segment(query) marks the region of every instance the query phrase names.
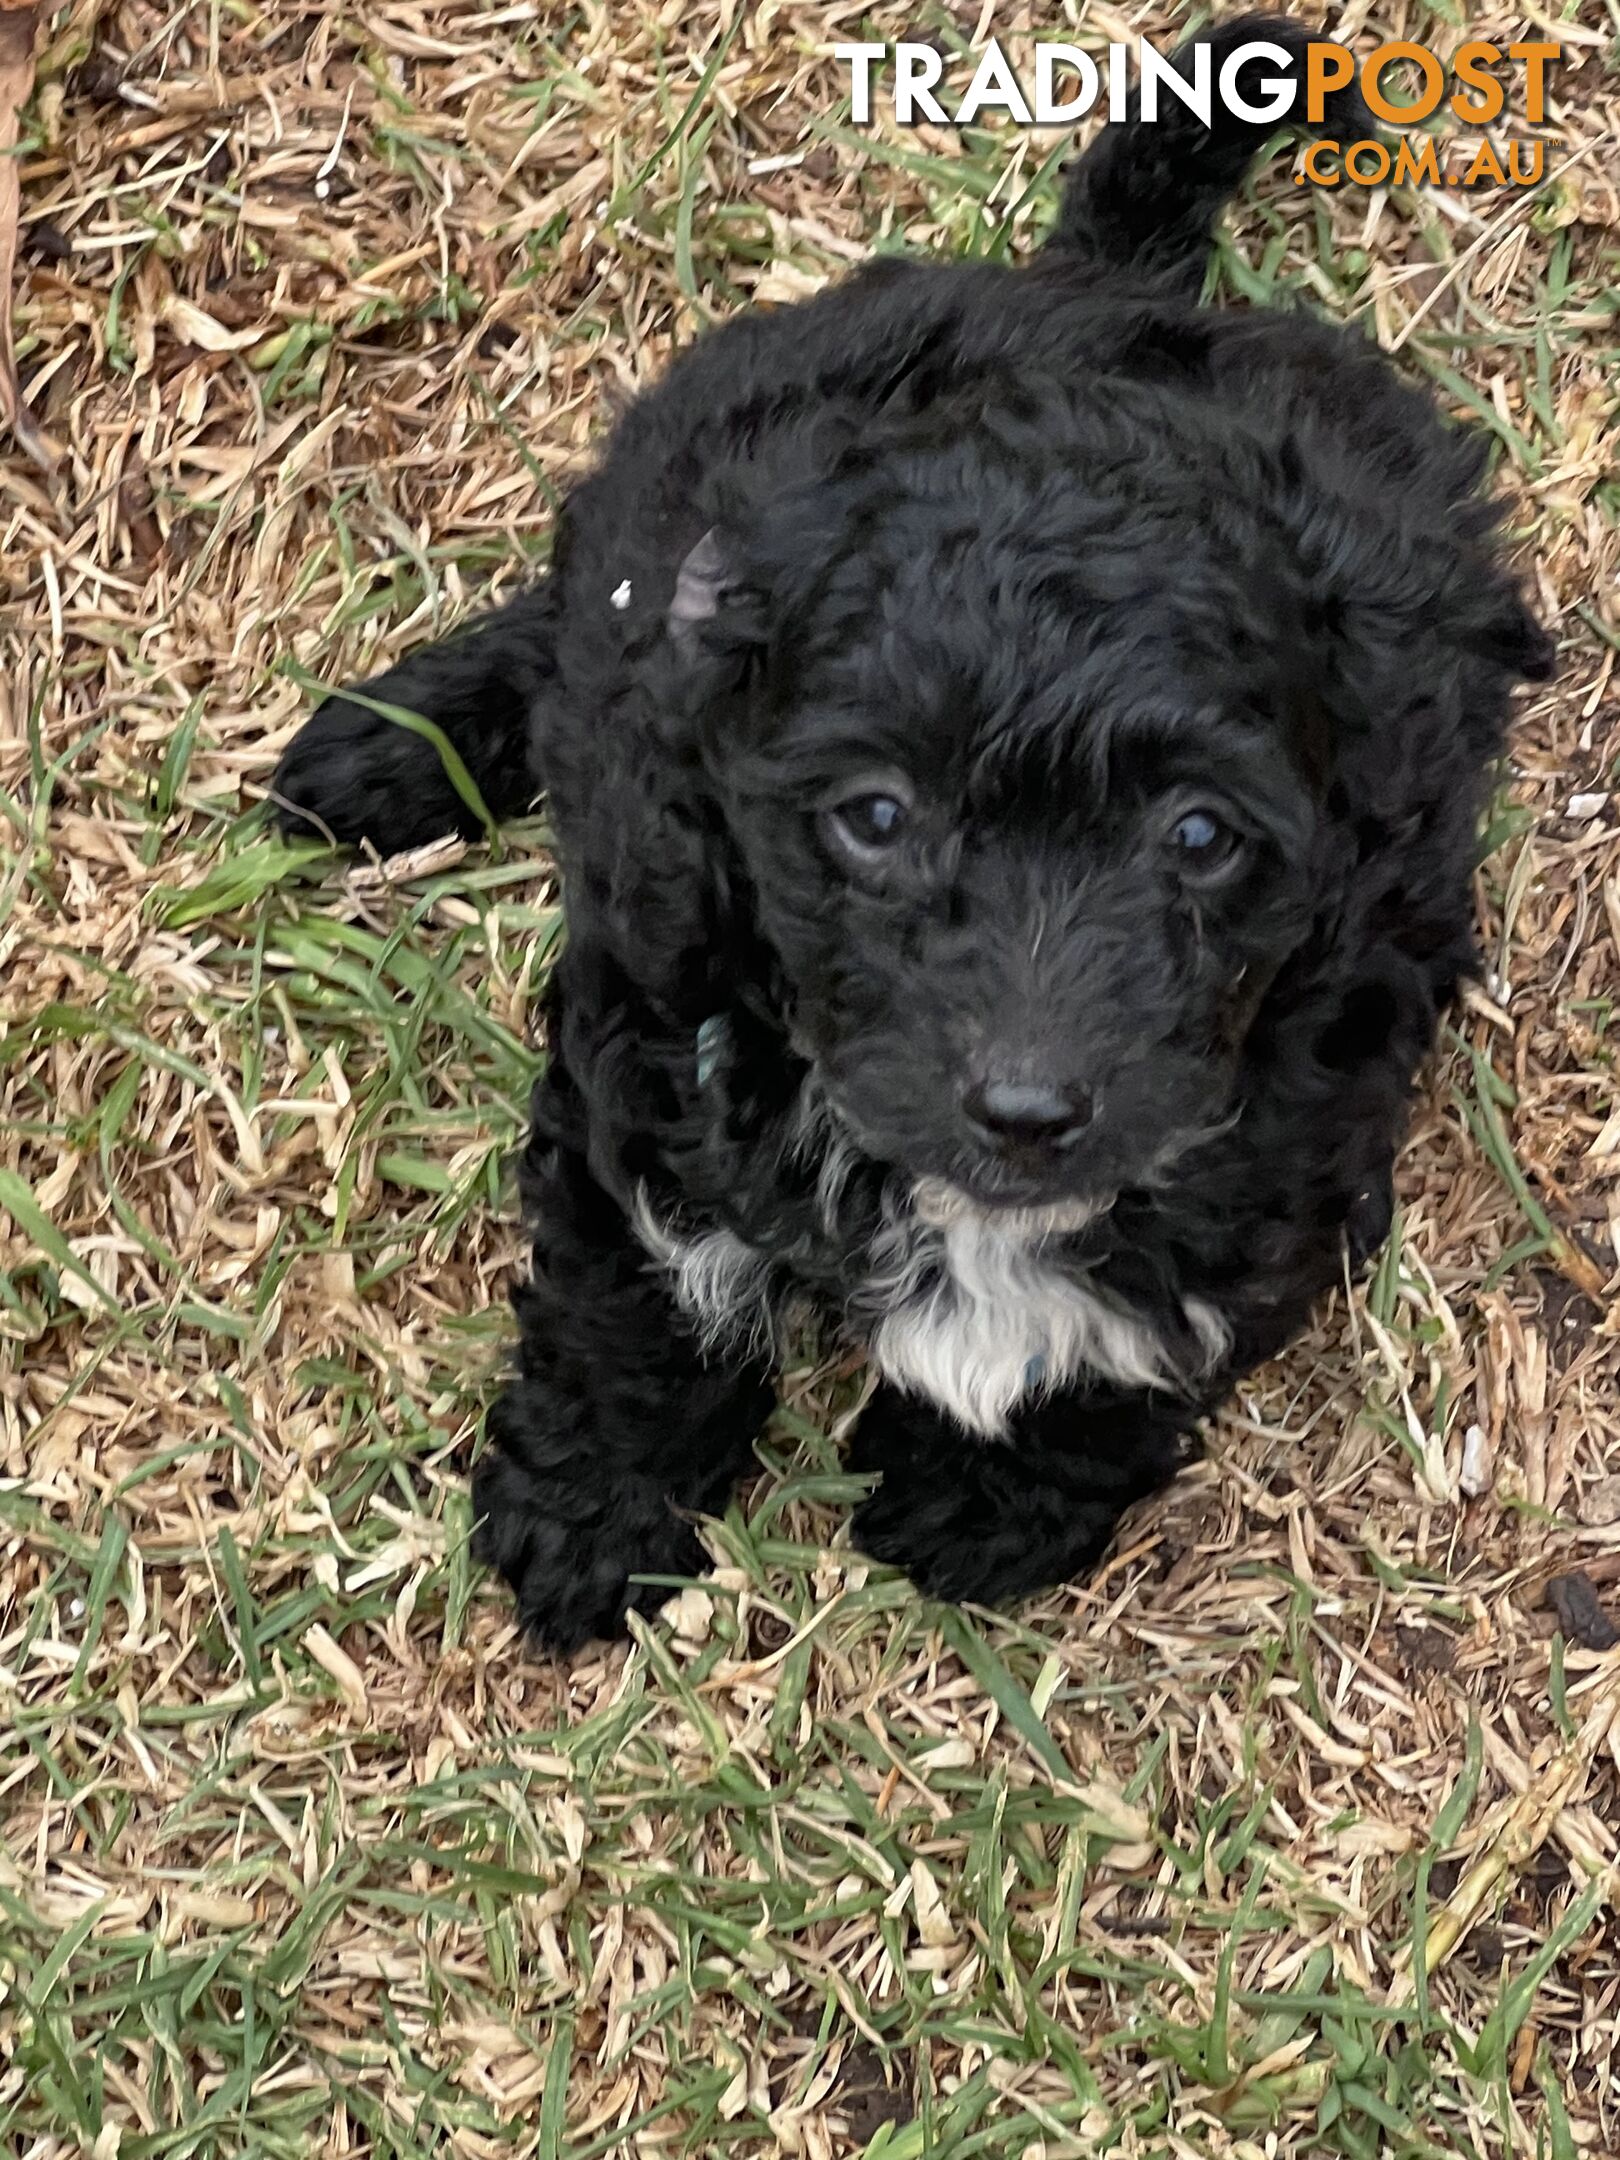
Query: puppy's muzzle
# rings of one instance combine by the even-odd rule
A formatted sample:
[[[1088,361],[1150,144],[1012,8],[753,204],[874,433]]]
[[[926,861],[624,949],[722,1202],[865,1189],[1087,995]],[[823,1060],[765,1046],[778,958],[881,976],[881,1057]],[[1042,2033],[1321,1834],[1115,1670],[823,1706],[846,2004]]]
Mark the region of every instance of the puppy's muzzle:
[[[962,1098],[963,1111],[977,1136],[1001,1154],[1016,1158],[1035,1158],[1071,1147],[1092,1122],[1096,1103],[1087,1090],[1050,1083],[991,1079],[971,1087]]]

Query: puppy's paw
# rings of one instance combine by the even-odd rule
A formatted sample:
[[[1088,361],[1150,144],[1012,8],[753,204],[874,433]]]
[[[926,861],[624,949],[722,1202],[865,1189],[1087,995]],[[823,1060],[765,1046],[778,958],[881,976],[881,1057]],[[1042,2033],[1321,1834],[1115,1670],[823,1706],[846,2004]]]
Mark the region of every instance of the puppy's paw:
[[[881,1483],[853,1513],[852,1541],[872,1557],[901,1569],[923,1594],[945,1601],[1005,1605],[1062,1577],[1062,1560],[1050,1561],[1033,1521],[1033,1496],[1023,1493],[1009,1459],[1003,1466],[984,1460],[996,1452],[992,1444],[970,1442],[951,1434],[944,1448],[930,1448],[916,1424],[931,1414],[904,1404],[895,1416],[881,1395],[872,1402],[856,1431],[851,1466],[860,1472],[881,1472]]]
[[[870,1556],[902,1570],[922,1594],[945,1602],[1008,1608],[1041,1590],[1083,1574],[1105,1547],[1113,1526],[1113,1515],[1095,1510],[1084,1511],[1087,1520],[1071,1519],[1053,1534],[1033,1531],[1028,1517],[1040,1510],[1020,1504],[1013,1495],[989,1497],[977,1479],[955,1494],[889,1477],[855,1512],[852,1522],[852,1541]]]
[[[1086,1478],[1082,1457],[1064,1467],[1034,1464],[1011,1443],[980,1440],[961,1431],[929,1405],[880,1389],[856,1426],[850,1467],[881,1474],[881,1482],[852,1518],[852,1540],[871,1556],[902,1569],[924,1594],[946,1601],[1004,1607],[1086,1573],[1106,1549],[1124,1502]]]
[[[326,699],[286,749],[271,785],[283,829],[301,834],[313,833],[349,846],[368,841],[385,857],[456,832],[471,837],[479,830],[478,821],[450,784],[435,744],[422,736],[342,697]]]
[[[654,1610],[671,1595],[665,1586],[631,1581],[637,1575],[686,1576],[704,1573],[710,1563],[693,1529],[676,1514],[668,1497],[647,1478],[629,1474],[611,1484],[594,1480],[582,1464],[540,1477],[503,1453],[487,1453],[473,1472],[474,1554],[497,1569],[513,1589],[521,1622],[538,1645],[554,1652],[569,1654],[593,1639],[624,1635],[628,1612]]]
[[[871,1558],[900,1569],[923,1595],[951,1603],[969,1602],[995,1604],[1018,1592],[1006,1590],[999,1565],[976,1546],[967,1510],[932,1507],[925,1522],[917,1519],[915,1491],[898,1484],[884,1484],[854,1511],[851,1526],[852,1543]]]

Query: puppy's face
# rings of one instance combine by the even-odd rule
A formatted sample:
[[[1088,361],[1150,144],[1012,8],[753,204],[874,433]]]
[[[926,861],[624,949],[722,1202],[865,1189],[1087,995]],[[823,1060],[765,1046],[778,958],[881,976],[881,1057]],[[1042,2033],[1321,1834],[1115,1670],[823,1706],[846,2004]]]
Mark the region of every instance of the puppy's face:
[[[868,1151],[917,1177],[940,1180],[978,1203],[1038,1206],[1069,1199],[1100,1202],[1123,1185],[1150,1181],[1233,1112],[1237,1055],[1257,1000],[1292,940],[1286,826],[1227,762],[1220,783],[1196,761],[1147,750],[1130,773],[1093,790],[1062,772],[957,790],[913,769],[848,767],[802,815],[822,859],[814,911],[799,908],[814,872],[785,894],[780,873],[758,862],[762,910],[797,990],[795,1022],[831,1101]],[[778,859],[785,867],[796,837],[774,819]]]
[[[1180,1153],[1233,1115],[1240,1050],[1259,1000],[1304,929],[1311,808],[1262,724],[1212,716],[1118,715],[1103,749],[1083,701],[1034,725],[989,721],[965,681],[934,702],[854,713],[811,706],[792,715],[776,745],[780,785],[738,816],[764,928],[790,980],[794,1031],[837,1112],[869,1154],[985,1206],[1099,1205],[1122,1186],[1162,1178]]]
[[[867,1154],[978,1206],[1087,1210],[1125,1186],[1165,1179],[1179,1155],[1235,1114],[1242,1043],[1262,996],[1309,925],[1318,819],[1304,753],[1310,722],[1278,695],[1270,667],[1244,669],[1234,648],[1246,640],[1203,585],[1110,601],[1073,558],[964,534],[953,551],[907,552],[903,533],[875,564],[871,545],[824,566],[812,592],[777,595],[747,687],[710,756],[756,898],[759,924],[784,973],[794,1038],[840,1117]]]

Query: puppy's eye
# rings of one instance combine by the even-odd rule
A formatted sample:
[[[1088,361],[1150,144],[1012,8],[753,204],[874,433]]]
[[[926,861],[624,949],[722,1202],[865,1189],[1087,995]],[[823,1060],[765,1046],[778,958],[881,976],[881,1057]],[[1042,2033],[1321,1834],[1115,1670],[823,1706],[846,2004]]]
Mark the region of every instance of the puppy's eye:
[[[1219,845],[1222,837],[1222,829],[1218,821],[1206,811],[1193,811],[1182,817],[1174,827],[1172,837],[1177,847],[1197,853],[1206,853]]]
[[[837,803],[827,815],[836,838],[851,852],[863,858],[877,855],[894,845],[904,831],[909,815],[909,805],[899,795],[875,791],[851,797]]]
[[[1197,808],[1183,813],[1170,829],[1168,838],[1183,873],[1206,874],[1225,867],[1235,858],[1241,846],[1240,836],[1213,811]]]
[[[906,807],[893,796],[874,794],[840,806],[835,815],[850,835],[864,846],[881,847],[896,839],[905,821]]]

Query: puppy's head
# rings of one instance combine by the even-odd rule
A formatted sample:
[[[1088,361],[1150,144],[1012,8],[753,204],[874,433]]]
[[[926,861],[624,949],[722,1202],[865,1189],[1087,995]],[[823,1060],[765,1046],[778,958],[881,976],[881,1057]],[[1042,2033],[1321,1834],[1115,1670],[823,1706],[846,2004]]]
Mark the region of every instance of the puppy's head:
[[[1336,588],[1260,503],[1221,498],[1224,476],[1169,455],[1110,465],[1059,454],[1049,464],[973,439],[907,447],[706,536],[684,568],[670,613],[707,768],[787,990],[790,1026],[835,1109],[865,1150],[921,1183],[979,1206],[1086,1211],[1125,1186],[1151,1182],[1241,1108],[1246,1040],[1268,988],[1344,903],[1371,820],[1421,817],[1415,714],[1458,703],[1461,662],[1403,616],[1380,632],[1378,597],[1345,599],[1344,571],[1359,553],[1368,577],[1389,582],[1373,536],[1324,530],[1319,545],[1338,564]],[[1376,998],[1358,1020],[1371,1055],[1381,1048]]]

